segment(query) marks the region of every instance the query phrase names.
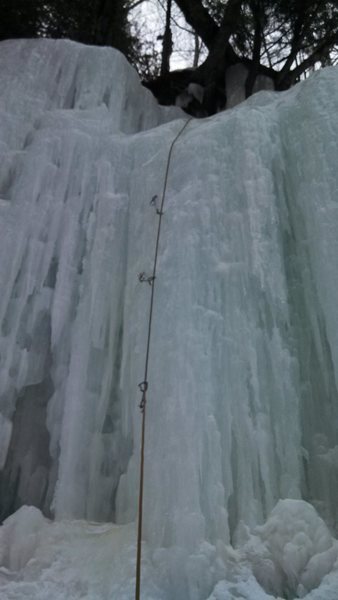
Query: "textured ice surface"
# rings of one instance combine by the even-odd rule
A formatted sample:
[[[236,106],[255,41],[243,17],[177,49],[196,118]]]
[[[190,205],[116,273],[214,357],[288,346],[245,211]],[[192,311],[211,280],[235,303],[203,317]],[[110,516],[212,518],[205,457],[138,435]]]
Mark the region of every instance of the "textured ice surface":
[[[205,120],[192,122],[174,149],[162,232],[150,366],[147,420],[143,600],[219,600],[305,597],[312,600],[338,600],[336,529],[338,481],[337,390],[338,366],[338,180],[337,157],[338,121],[338,71],[329,68],[285,94],[261,93],[239,107]],[[1,599],[14,600],[132,599],[133,589],[140,419],[136,384],[142,380],[150,286],[138,283],[138,273],[151,270],[158,217],[149,200],[162,189],[168,149],[183,122],[179,109],[160,109],[120,54],[110,49],[87,48],[67,41],[2,42],[0,56],[0,286],[0,359],[0,510],[6,521],[0,533]]]
[[[245,85],[248,74],[248,68],[241,64],[237,64],[227,69],[226,78],[226,108],[232,108],[245,100],[246,96]],[[264,90],[270,91],[274,90],[274,84],[272,79],[263,75],[259,75],[256,79],[254,87],[254,93]]]

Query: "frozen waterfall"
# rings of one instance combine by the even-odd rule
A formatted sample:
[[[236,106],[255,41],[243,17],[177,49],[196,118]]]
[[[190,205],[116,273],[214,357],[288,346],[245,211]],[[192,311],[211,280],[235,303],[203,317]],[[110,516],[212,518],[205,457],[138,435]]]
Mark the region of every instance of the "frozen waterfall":
[[[338,491],[338,69],[326,69],[282,95],[263,91],[238,107],[208,119],[192,121],[176,145],[172,160],[161,238],[150,363],[147,420],[142,600],[265,600],[273,598],[320,600],[338,600],[337,495]],[[139,272],[151,272],[158,215],[149,201],[161,192],[169,147],[186,117],[178,108],[160,108],[120,53],[111,49],[88,47],[65,41],[1,42],[0,63],[0,470],[0,596],[5,600],[129,600],[133,598],[140,429],[138,382],[142,381],[150,287],[137,281]]]

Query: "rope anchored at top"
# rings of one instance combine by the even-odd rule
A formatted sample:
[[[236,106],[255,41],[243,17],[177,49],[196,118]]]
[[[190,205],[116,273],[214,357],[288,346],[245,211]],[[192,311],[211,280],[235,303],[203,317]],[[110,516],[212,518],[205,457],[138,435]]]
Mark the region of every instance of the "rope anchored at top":
[[[190,117],[180,129],[170,145],[167,161],[163,188],[160,205],[158,207],[158,195],[153,196],[150,205],[155,207],[156,213],[159,217],[156,240],[153,267],[152,274],[148,277],[145,272],[140,273],[138,276],[140,282],[147,282],[150,286],[151,292],[149,308],[148,325],[144,374],[143,382],[139,383],[139,387],[142,397],[139,405],[142,415],[141,450],[139,488],[138,522],[137,543],[136,575],[135,600],[140,600],[141,578],[141,552],[143,509],[144,471],[145,430],[146,407],[147,401],[147,393],[149,385],[148,380],[148,372],[153,315],[155,287],[160,238],[164,204],[165,200],[172,154],[174,146],[192,119],[194,117]]]

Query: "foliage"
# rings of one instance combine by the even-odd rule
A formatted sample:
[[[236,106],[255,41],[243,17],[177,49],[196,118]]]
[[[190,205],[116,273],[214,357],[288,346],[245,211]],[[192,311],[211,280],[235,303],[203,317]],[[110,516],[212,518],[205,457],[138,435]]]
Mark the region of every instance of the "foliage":
[[[231,62],[245,62],[249,64],[254,61],[263,67],[270,67],[270,74],[278,88],[289,87],[310,69],[323,65],[334,64],[337,58],[338,36],[338,4],[337,0],[229,0],[175,0],[192,26],[199,26],[199,34],[205,42],[211,25],[207,21],[207,16],[213,21],[215,39],[223,21],[232,13],[228,8],[239,6],[238,18],[230,23],[231,33],[228,39],[232,52],[227,52]],[[196,15],[199,9],[203,8],[206,14],[197,24]]]
[[[130,61],[136,61],[138,42],[131,32],[128,15],[131,4],[129,0],[93,0],[89,2],[82,0],[3,0],[0,30],[0,39],[24,37],[36,37],[69,38],[83,43],[114,46],[124,53]]]
[[[338,55],[338,0],[151,0],[162,12],[161,35],[157,32],[152,39],[144,34],[135,21],[135,8],[150,0],[35,0],[3,0],[0,27],[0,39],[23,37],[67,37],[83,43],[114,46],[123,52],[136,67],[144,79],[157,78],[160,72],[168,80],[168,71],[173,41],[180,39],[175,32],[181,29],[185,38],[189,37],[193,44],[191,65],[195,67],[191,80],[209,88],[211,84],[222,88],[225,71],[234,64],[241,63],[247,67],[248,73],[246,87],[247,97],[253,92],[256,78],[261,74],[268,75],[273,81],[276,89],[287,89],[312,69],[335,63]],[[205,61],[196,69],[202,43]],[[163,45],[162,56],[158,41],[161,36]],[[182,14],[185,20],[182,27]]]
[[[0,40],[11,38],[32,37],[36,37],[37,33],[41,27],[42,10],[43,6],[42,3],[37,0],[2,0],[1,6],[2,12],[0,22]]]

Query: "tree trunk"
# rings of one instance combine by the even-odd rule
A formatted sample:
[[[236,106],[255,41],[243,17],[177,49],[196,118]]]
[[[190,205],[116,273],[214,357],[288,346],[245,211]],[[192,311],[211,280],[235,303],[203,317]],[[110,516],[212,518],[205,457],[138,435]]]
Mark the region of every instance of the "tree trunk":
[[[193,64],[193,68],[197,68],[198,66],[201,50],[201,45],[199,37],[195,32],[194,37],[194,53]]]
[[[172,52],[173,48],[171,26],[171,18],[172,0],[167,0],[166,15],[165,31],[163,37],[162,53],[161,70],[160,72],[161,76],[166,75],[170,70],[170,59]]]
[[[258,0],[257,4],[253,5],[253,9],[255,25],[254,39],[254,43],[252,61],[248,74],[245,85],[245,92],[246,98],[250,97],[253,93],[256,78],[258,74],[260,63],[262,43],[263,32],[262,21],[263,17],[262,10],[262,6],[260,0]]]

